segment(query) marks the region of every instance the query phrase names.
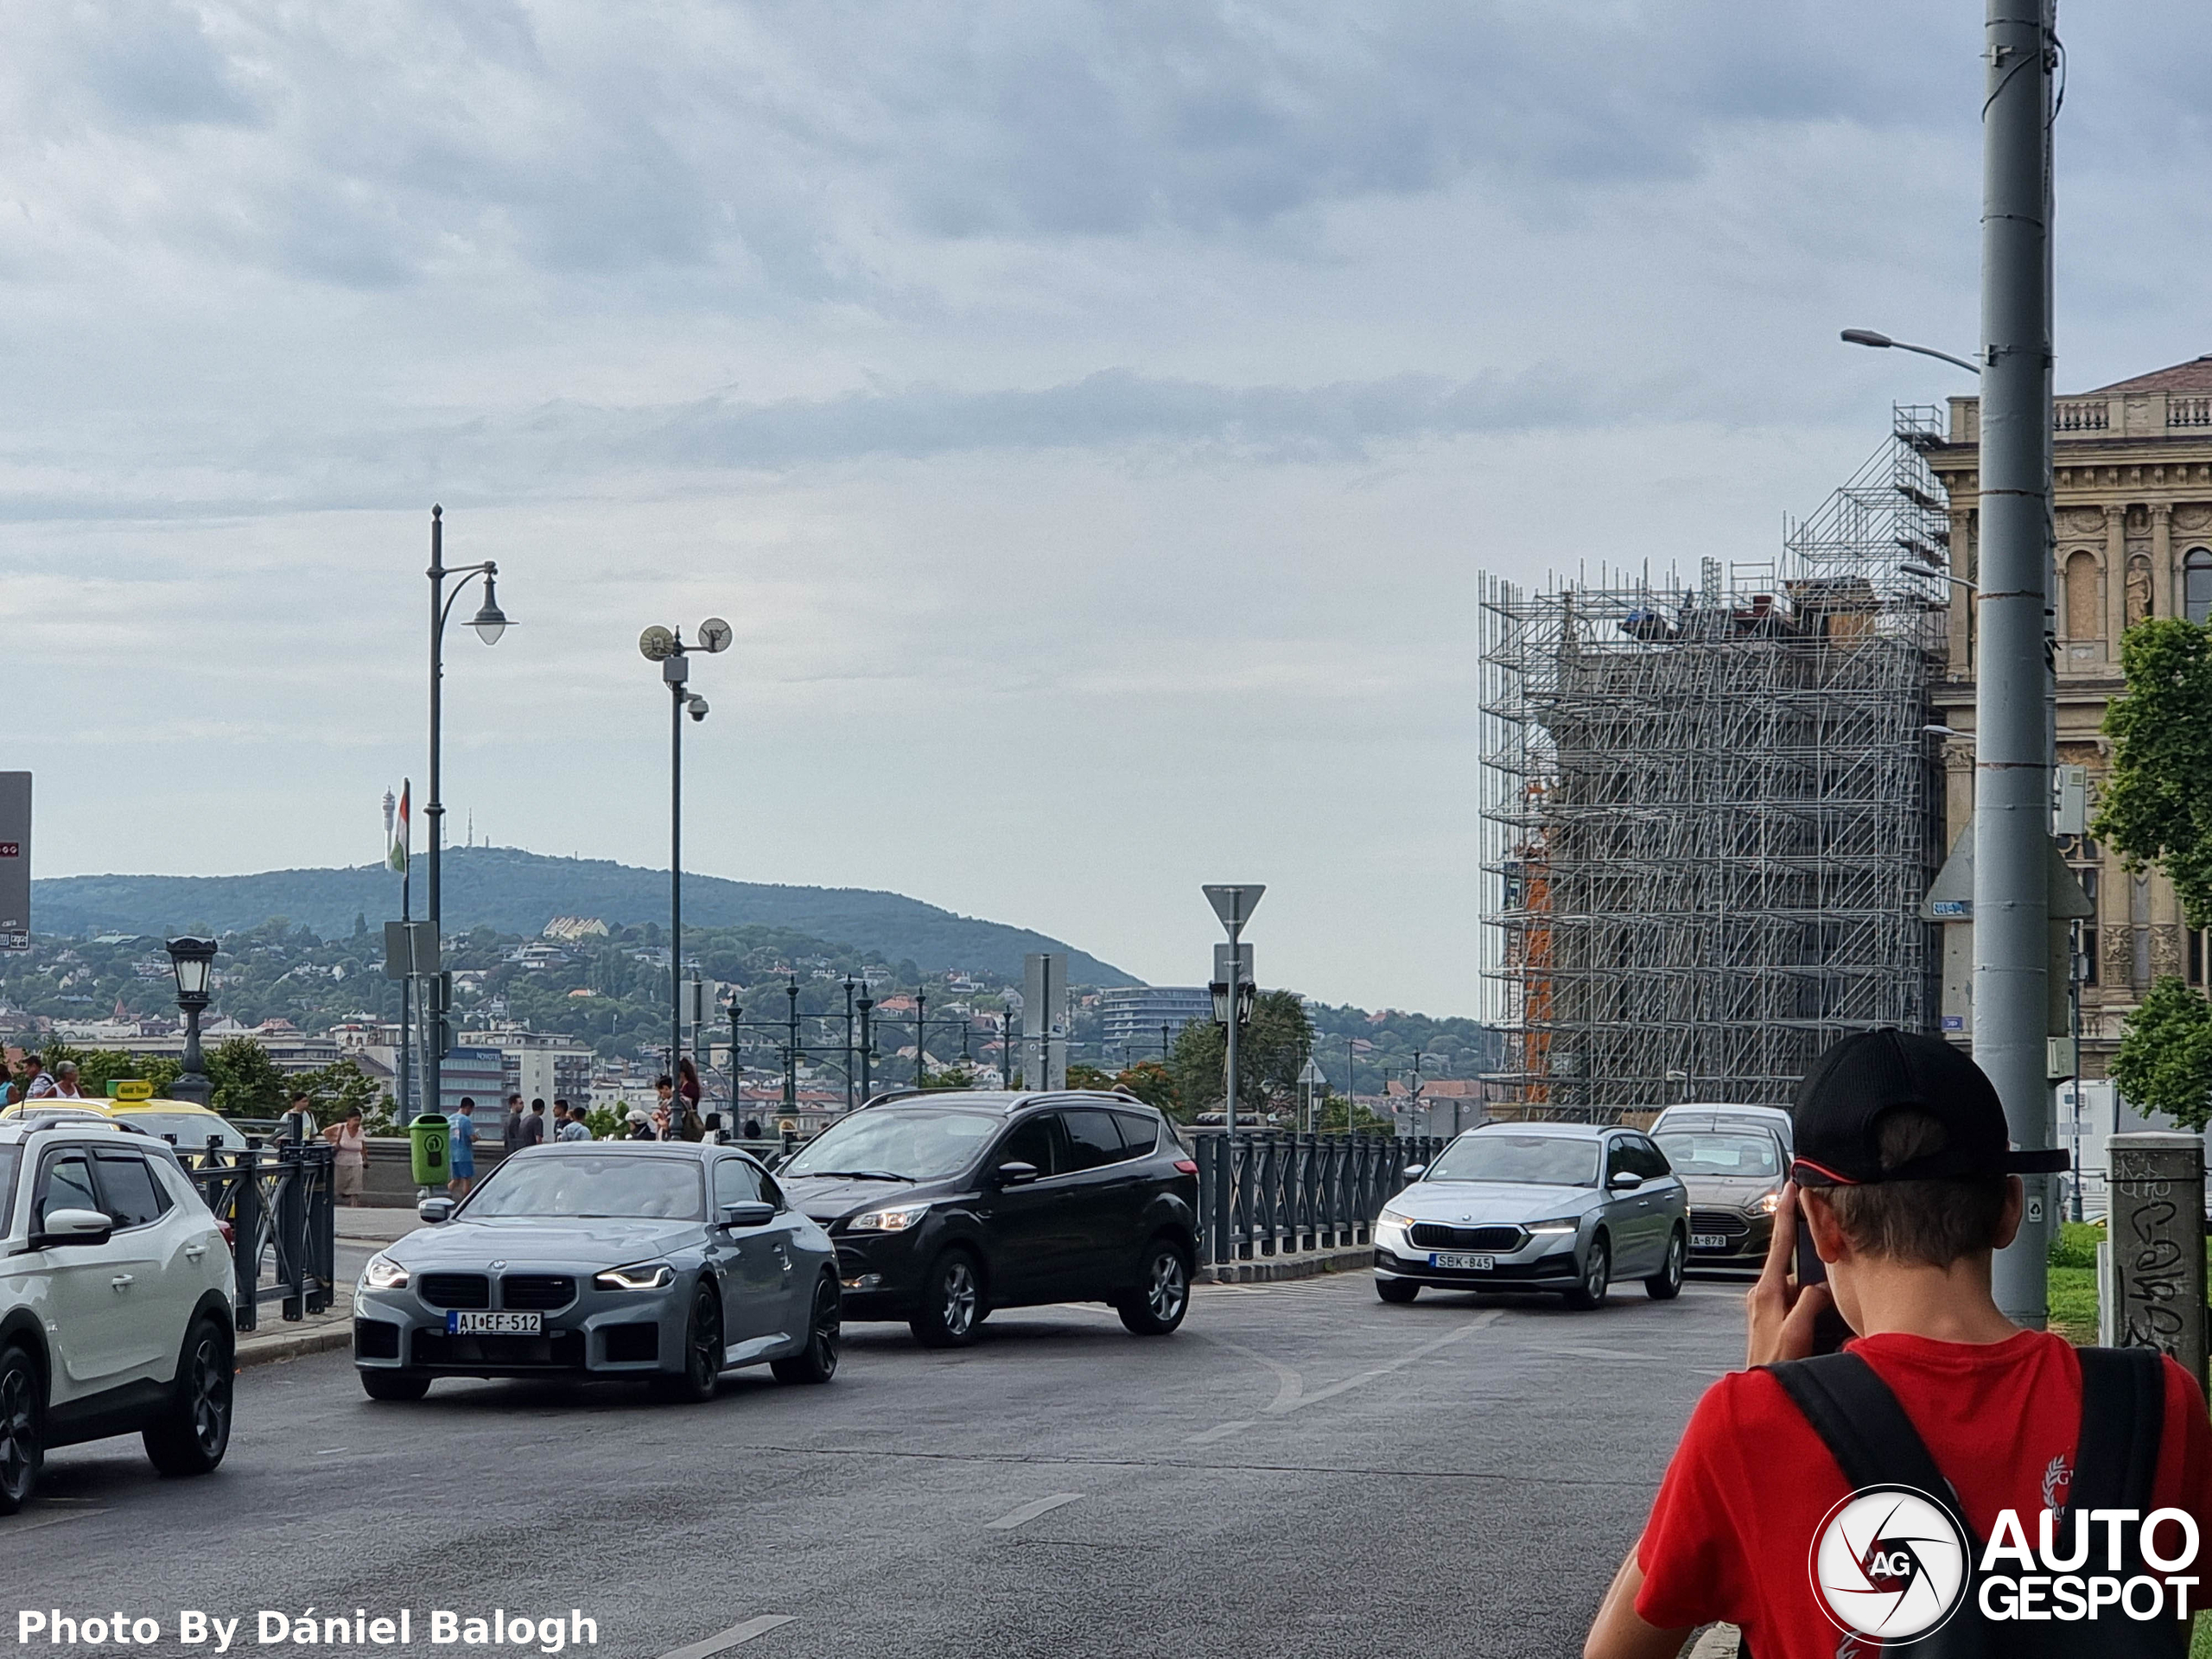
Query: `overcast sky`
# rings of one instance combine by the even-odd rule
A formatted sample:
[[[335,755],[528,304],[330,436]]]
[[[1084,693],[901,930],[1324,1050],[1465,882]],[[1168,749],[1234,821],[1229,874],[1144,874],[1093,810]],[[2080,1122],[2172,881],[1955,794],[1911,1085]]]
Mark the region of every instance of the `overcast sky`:
[[[374,859],[385,786],[424,772],[427,512],[444,503],[449,562],[496,558],[514,631],[493,651],[458,629],[449,645],[447,799],[498,843],[665,864],[667,705],[639,629],[727,616],[737,645],[696,672],[715,714],[689,734],[689,868],[759,880],[880,887],[1058,935],[1156,982],[1203,979],[1217,932],[1200,882],[1268,882],[1252,933],[1261,977],[1334,1001],[1478,1013],[1474,579],[1625,560],[1759,559],[1883,438],[1891,406],[1961,389],[1942,365],[1837,344],[1853,324],[1965,352],[1975,343],[1980,7],[1968,0],[1212,4],[1207,0],[193,6],[143,2],[21,10],[0,72],[0,625],[6,626],[4,765],[37,772],[36,872],[230,872]],[[2059,239],[2060,389],[2081,389],[2206,352],[2208,11],[2176,1],[2067,9]]]

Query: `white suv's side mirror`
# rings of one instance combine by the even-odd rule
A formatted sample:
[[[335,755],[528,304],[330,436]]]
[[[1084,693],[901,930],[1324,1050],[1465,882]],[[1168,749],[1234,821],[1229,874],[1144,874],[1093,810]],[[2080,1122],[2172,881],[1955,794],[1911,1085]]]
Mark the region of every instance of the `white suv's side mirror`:
[[[30,1241],[34,1249],[61,1244],[96,1245],[107,1242],[114,1228],[110,1217],[100,1211],[67,1207],[48,1211],[35,1236]]]

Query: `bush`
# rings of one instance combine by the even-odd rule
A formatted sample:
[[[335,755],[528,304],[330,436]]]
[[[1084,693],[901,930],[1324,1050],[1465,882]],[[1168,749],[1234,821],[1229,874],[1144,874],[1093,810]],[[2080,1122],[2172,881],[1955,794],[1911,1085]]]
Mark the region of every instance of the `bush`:
[[[2050,1265],[2054,1268],[2094,1268],[2097,1247],[2106,1237],[2104,1224],[2062,1223],[2052,1235],[2049,1253]]]

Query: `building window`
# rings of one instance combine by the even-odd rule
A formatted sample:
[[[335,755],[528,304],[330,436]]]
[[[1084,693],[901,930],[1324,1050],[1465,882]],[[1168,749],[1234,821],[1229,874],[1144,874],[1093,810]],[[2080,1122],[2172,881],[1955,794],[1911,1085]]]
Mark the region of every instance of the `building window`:
[[[2069,642],[2083,642],[2101,639],[2104,633],[2101,615],[2098,562],[2094,555],[2085,550],[2074,553],[2066,562],[2064,576],[2066,628]]]
[[[2212,550],[2202,547],[2190,549],[2184,558],[2183,613],[2190,622],[2202,624],[2212,620]]]

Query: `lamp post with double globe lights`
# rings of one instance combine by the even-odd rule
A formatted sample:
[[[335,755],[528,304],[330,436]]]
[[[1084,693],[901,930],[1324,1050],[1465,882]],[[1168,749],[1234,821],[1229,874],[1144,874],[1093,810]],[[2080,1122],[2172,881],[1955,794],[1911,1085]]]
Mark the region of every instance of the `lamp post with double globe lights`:
[[[645,660],[659,664],[671,695],[671,895],[670,948],[671,1035],[667,1073],[673,1078],[683,1046],[683,988],[681,953],[681,856],[683,721],[687,714],[694,722],[703,721],[710,709],[703,696],[688,691],[689,656],[679,631],[655,625],[643,630],[638,645]],[[715,655],[728,648],[734,634],[730,624],[719,617],[709,617],[697,629],[696,647]],[[672,1108],[670,1128],[672,1134],[681,1126],[681,1102]]]

